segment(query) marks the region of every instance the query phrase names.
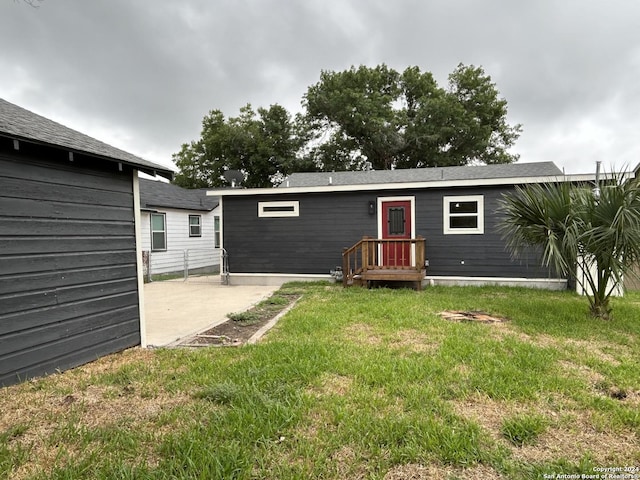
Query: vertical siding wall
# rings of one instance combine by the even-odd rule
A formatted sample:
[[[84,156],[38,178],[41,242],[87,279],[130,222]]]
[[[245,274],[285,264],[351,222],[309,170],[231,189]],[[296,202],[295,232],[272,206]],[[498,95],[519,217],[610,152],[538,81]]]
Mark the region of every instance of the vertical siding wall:
[[[229,196],[223,199],[223,245],[229,254],[230,273],[293,273],[328,274],[330,270],[341,264],[341,254],[343,247],[351,246],[364,236],[377,237],[377,215],[368,214],[368,201],[376,202],[378,197],[416,196],[416,234],[426,238],[426,254],[430,264],[427,274],[436,276],[517,277],[544,278],[549,276],[548,270],[540,266],[540,258],[534,251],[528,258],[512,261],[496,229],[500,220],[496,213],[499,199],[506,190],[502,188],[430,189],[411,191],[393,190],[378,192],[333,193],[244,197]],[[484,235],[443,235],[443,198],[448,195],[484,195]],[[257,202],[295,200],[299,201],[300,217],[262,218],[257,217]]]
[[[71,163],[44,162],[0,154],[0,385],[7,385],[31,377],[69,368],[95,359],[99,356],[139,344],[140,340],[132,181],[132,172],[118,172],[116,165],[109,165],[110,171],[76,166]]]
[[[151,275],[176,272],[182,272],[184,268],[184,254],[188,251],[189,263],[189,269],[213,267],[220,265],[220,249],[215,249],[214,226],[214,216],[218,214],[218,209],[210,212],[204,211],[194,211],[157,208],[158,213],[166,213],[167,243],[167,250],[151,252],[151,237],[150,212],[142,212],[141,218],[142,240],[142,250],[149,251],[151,256]],[[189,237],[189,215],[201,215],[201,237]]]

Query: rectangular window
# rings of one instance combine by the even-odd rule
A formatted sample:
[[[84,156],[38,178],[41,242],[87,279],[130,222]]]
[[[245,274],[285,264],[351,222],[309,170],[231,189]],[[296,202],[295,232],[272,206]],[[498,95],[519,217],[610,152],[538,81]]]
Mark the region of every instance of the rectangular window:
[[[152,251],[166,251],[167,248],[166,243],[166,217],[164,213],[151,213],[151,247]]]
[[[390,207],[387,214],[388,216],[388,234],[391,236],[403,236],[406,234],[405,229],[405,207]]]
[[[470,195],[468,196],[452,196],[443,198],[443,216],[444,222],[443,234],[484,234],[484,199],[483,195]]]
[[[275,201],[273,202],[258,202],[258,217],[295,217],[299,216],[299,201]]]
[[[220,223],[220,216],[214,216],[214,248],[220,248],[221,246]]]
[[[189,215],[189,237],[201,237],[201,215]]]

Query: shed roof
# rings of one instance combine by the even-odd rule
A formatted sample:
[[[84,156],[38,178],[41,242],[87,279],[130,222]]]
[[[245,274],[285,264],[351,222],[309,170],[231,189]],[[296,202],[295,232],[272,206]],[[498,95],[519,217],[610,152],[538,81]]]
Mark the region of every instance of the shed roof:
[[[157,174],[167,178],[172,178],[173,173],[170,169],[146,160],[95,139],[9,102],[0,98],[0,134],[14,139],[68,149],[73,152],[81,153],[111,161],[123,163],[145,172],[153,175]]]
[[[140,203],[142,209],[165,208],[199,211],[210,211],[217,207],[220,200],[216,197],[207,196],[206,189],[186,189],[169,183],[144,179],[140,179],[139,183],[140,187]]]
[[[441,167],[387,170],[324,172],[292,173],[279,187],[311,187],[331,185],[355,185],[447,181],[470,180],[482,180],[528,177],[548,177],[559,176],[564,173],[552,162],[540,162],[536,163],[523,163],[470,166]]]

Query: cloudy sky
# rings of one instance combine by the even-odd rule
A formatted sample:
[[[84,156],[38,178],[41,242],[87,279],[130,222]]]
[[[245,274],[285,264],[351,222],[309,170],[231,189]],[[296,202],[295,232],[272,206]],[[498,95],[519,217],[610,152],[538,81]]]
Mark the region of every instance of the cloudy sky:
[[[640,2],[625,0],[351,0],[33,0],[39,8],[32,8],[23,0],[0,0],[0,97],[146,159],[171,167],[171,156],[184,143],[199,138],[202,117],[213,109],[220,109],[228,116],[237,116],[240,107],[250,102],[255,107],[279,103],[293,113],[299,111],[301,98],[309,86],[318,81],[321,70],[341,71],[357,65],[375,66],[384,63],[399,71],[414,65],[433,73],[441,87],[458,63],[484,67],[509,105],[509,123],[521,123],[524,130],[514,149],[523,162],[553,161],[568,173],[591,173],[600,159],[607,171],[640,164]]]

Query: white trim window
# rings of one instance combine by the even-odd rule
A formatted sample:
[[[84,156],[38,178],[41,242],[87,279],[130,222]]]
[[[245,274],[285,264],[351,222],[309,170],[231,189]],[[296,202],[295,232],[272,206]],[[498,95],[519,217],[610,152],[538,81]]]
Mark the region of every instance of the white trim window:
[[[214,216],[214,248],[220,248],[221,246],[221,229],[220,216]]]
[[[189,215],[189,237],[201,237],[202,235],[201,215]]]
[[[465,196],[447,196],[443,197],[443,234],[484,234],[484,199],[483,195],[469,195]]]
[[[153,213],[150,215],[151,235],[151,251],[166,251],[167,249],[166,215],[163,213]]]
[[[271,202],[258,202],[258,217],[299,217],[299,201],[273,201]]]

